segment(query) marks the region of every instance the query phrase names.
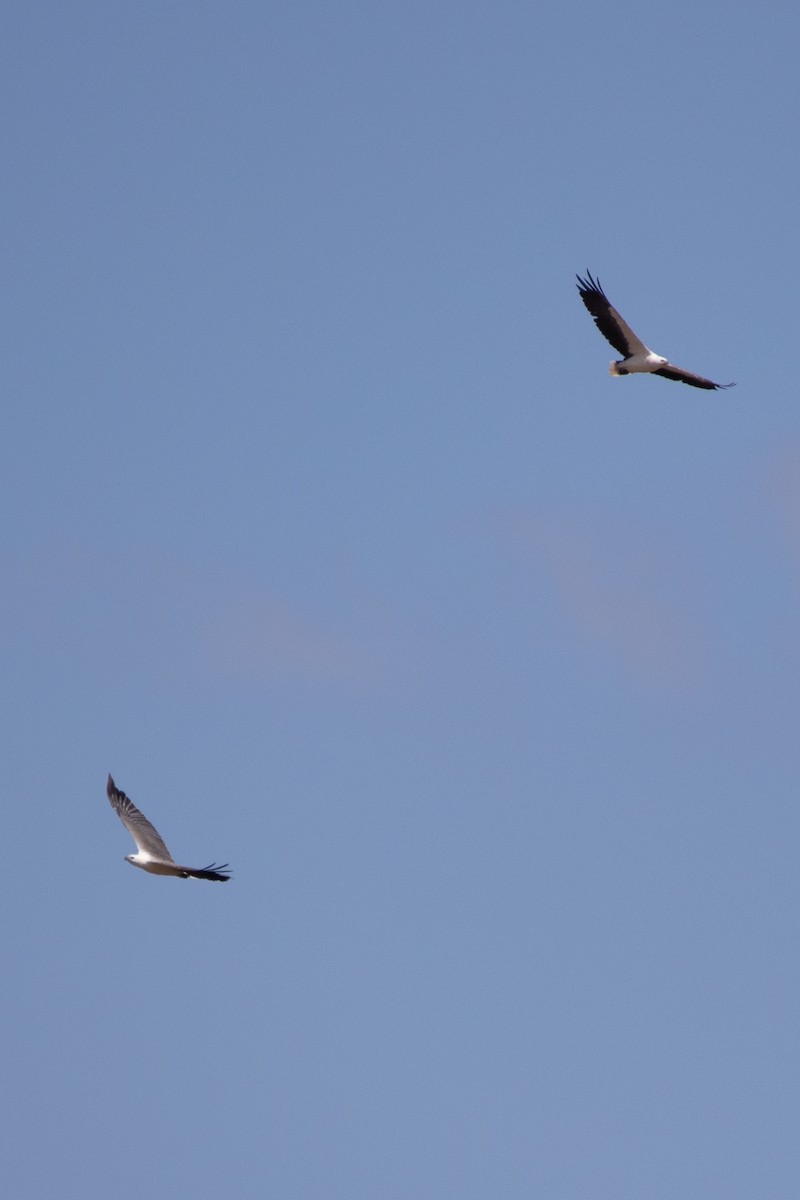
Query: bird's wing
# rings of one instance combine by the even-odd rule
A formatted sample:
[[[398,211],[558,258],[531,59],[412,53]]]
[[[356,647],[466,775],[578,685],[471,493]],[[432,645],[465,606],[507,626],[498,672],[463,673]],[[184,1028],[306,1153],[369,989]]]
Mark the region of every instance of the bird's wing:
[[[721,390],[736,386],[734,382],[722,385],[701,376],[681,369],[670,364],[651,373],[653,373],[674,381],[678,381],[688,385],[708,390]]]
[[[132,837],[139,851],[144,852],[156,859],[170,863],[174,862],[163,840],[154,827],[135,806],[125,794],[116,788],[113,779],[109,774],[107,784],[107,795],[114,810]]]
[[[577,276],[579,293],[587,309],[592,316],[597,327],[613,348],[626,357],[633,355],[650,353],[649,349],[635,334],[608,300],[599,282],[587,270],[587,279]]]
[[[199,869],[184,867],[178,869],[188,877],[206,880],[224,882],[230,879],[230,872],[227,864],[218,865],[213,863],[205,868]]]

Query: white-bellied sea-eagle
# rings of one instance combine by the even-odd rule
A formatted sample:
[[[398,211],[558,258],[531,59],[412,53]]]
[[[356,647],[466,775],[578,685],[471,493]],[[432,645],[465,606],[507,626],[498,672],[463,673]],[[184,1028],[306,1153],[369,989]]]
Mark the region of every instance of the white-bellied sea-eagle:
[[[137,853],[125,856],[126,861],[150,873],[187,878],[194,878],[215,881],[229,881],[230,875],[227,864],[217,865],[213,863],[201,870],[175,864],[164,842],[154,827],[134,805],[124,793],[117,789],[109,773],[107,783],[107,795],[112,807],[132,837],[137,847]]]
[[[686,371],[671,364],[668,359],[654,353],[636,336],[607,298],[599,282],[587,270],[587,279],[577,276],[579,294],[599,330],[616,351],[625,356],[619,361],[612,361],[609,366],[609,375],[620,376],[636,373],[651,373],[692,386],[709,390],[717,390],[732,387],[733,383],[721,385],[699,375]]]

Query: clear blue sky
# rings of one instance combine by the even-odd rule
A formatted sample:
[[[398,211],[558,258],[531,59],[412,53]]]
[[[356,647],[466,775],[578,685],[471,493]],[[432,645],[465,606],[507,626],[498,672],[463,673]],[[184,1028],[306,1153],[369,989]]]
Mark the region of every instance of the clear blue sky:
[[[2,20],[2,581],[3,1023],[2,1180],[16,1200],[234,1196],[241,1200],[795,1200],[800,1193],[798,1128],[799,1008],[800,409],[794,348],[798,338],[798,12],[749,4],[315,3],[26,3],[7,5]],[[739,386],[713,395],[654,378],[609,379],[607,347],[581,305],[573,276],[589,268],[647,343],[685,367]],[[184,862],[230,861],[229,886],[153,878],[123,863],[132,845],[104,797],[109,770]]]

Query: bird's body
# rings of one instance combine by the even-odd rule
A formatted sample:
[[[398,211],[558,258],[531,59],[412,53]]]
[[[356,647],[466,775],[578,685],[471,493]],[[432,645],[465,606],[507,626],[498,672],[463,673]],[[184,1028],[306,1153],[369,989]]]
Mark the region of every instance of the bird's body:
[[[706,390],[718,390],[734,386],[734,384],[718,384],[709,379],[674,366],[668,359],[651,351],[632,330],[608,300],[599,282],[587,270],[587,279],[577,276],[579,293],[583,302],[603,336],[624,358],[609,364],[609,375],[620,376],[637,373],[650,373]]]
[[[126,861],[152,874],[172,876],[182,878],[195,878],[221,882],[229,880],[228,864],[217,865],[213,863],[204,868],[196,869],[176,864],[158,832],[123,792],[116,788],[113,779],[109,774],[107,784],[107,795],[112,807],[132,837],[137,847],[137,853],[125,856]]]

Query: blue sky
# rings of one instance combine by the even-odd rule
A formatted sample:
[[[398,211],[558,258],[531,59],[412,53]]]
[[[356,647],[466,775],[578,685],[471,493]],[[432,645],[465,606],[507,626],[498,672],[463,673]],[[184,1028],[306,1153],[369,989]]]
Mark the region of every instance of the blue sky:
[[[3,1175],[15,1196],[140,1197],[201,1193],[288,1199],[733,1200],[798,1196],[798,702],[800,698],[800,422],[792,348],[797,340],[797,13],[726,4],[490,4],[32,3],[8,5],[2,19],[3,254],[2,641],[5,818]],[[579,302],[574,275],[589,268],[647,343],[685,367],[739,386],[711,395],[654,378],[609,379],[612,354]],[[232,863],[230,887],[149,877],[122,862],[132,847],[104,797],[108,771],[157,826],[179,861]]]

